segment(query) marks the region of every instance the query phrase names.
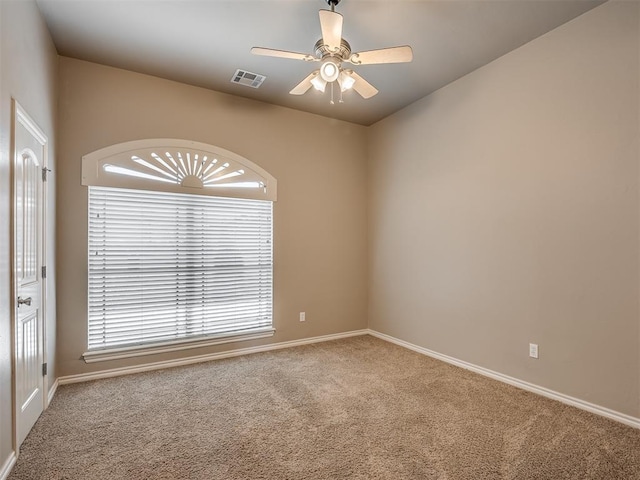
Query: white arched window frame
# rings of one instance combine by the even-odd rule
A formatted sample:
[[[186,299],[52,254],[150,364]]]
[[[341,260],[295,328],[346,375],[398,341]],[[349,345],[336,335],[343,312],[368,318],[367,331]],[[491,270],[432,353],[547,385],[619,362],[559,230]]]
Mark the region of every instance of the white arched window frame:
[[[276,201],[277,197],[277,180],[265,170],[243,157],[222,148],[198,142],[174,139],[146,139],[123,143],[107,147],[83,156],[82,163],[82,185],[98,186],[228,197]]]
[[[147,139],[110,146],[85,155],[82,160],[82,184],[89,187],[89,274],[88,351],[83,355],[86,362],[116,359],[273,336],[272,311],[272,204],[277,195],[277,181],[267,171],[243,157],[227,150],[203,143],[176,139]],[[174,265],[189,265],[186,270],[173,271]],[[169,218],[166,224],[153,223],[156,218]],[[150,237],[152,231],[160,232],[157,238]],[[223,212],[222,217],[215,217],[215,211]],[[192,220],[194,211],[199,216],[197,221]]]

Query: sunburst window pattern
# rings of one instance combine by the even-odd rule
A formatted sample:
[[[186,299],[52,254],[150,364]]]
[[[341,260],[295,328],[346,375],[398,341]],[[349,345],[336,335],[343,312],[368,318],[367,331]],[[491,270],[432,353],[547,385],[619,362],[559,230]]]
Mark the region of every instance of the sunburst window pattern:
[[[130,156],[130,161],[125,165],[118,165],[106,162],[103,167],[104,171],[109,173],[194,188],[236,188],[265,189],[265,181],[257,177],[254,172],[247,172],[244,167],[226,159],[202,153],[183,151],[165,152],[163,153],[152,152],[147,155],[139,154]]]
[[[132,141],[111,145],[82,156],[82,185],[190,194],[195,195],[277,201],[277,179],[260,165],[224,148],[190,140],[164,138],[152,138]]]

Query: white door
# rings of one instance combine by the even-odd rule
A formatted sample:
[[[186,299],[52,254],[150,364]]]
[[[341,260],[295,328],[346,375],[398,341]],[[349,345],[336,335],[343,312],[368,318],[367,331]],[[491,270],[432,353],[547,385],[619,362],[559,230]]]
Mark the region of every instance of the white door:
[[[43,368],[44,346],[44,325],[42,272],[43,250],[43,171],[46,152],[46,138],[16,102],[14,106],[14,138],[13,193],[14,200],[13,221],[13,231],[14,293],[16,297],[14,302],[15,362],[16,428],[17,442],[19,447],[44,409],[45,395],[45,373]]]

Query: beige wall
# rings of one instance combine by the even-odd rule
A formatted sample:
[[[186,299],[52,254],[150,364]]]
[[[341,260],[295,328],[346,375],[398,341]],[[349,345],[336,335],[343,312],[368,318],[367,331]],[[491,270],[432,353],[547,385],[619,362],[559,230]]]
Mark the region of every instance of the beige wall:
[[[55,379],[55,331],[55,285],[54,281],[55,267],[54,259],[55,175],[55,140],[57,55],[47,29],[34,2],[26,1],[0,0],[0,219],[0,320],[0,470],[13,450],[12,439],[11,346],[10,273],[10,230],[9,218],[11,201],[10,192],[10,168],[11,160],[10,147],[12,115],[11,110],[11,97],[15,98],[36,122],[49,138],[49,165],[54,171],[48,189],[48,213],[51,220],[47,234],[47,249],[50,253],[48,265],[51,273],[46,284],[49,292],[47,310],[47,346],[50,369],[49,379],[51,384]]]
[[[67,58],[61,58],[60,67],[58,241],[58,365],[61,376],[167,359],[366,328],[366,187],[365,128],[351,124],[144,75]],[[87,365],[80,358],[87,347],[87,188],[81,185],[81,155],[112,144],[138,139],[163,137],[193,140],[216,145],[241,155],[264,168],[278,179],[278,200],[274,206],[274,314],[275,336],[266,340],[237,343],[185,351],[174,355],[158,355]],[[306,311],[306,323],[298,322],[299,311]]]
[[[369,132],[370,254],[369,328],[453,357],[640,418],[639,248],[638,145],[639,121],[639,54],[638,3],[607,3],[485,66],[373,126]],[[528,342],[540,344],[540,359],[528,359]]]

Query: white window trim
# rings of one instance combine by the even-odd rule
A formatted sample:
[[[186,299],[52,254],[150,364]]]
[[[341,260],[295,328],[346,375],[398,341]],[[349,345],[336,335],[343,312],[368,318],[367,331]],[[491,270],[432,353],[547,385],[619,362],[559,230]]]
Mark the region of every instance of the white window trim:
[[[198,339],[193,338],[175,341],[162,342],[140,346],[139,345],[117,348],[88,351],[83,354],[84,363],[91,363],[123,359],[142,356],[180,351],[190,349],[213,346],[222,344],[253,340],[272,337],[276,330],[272,327],[268,327],[261,330],[253,330],[249,333],[240,334],[236,333],[224,334]]]

